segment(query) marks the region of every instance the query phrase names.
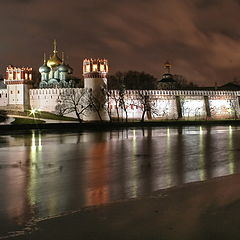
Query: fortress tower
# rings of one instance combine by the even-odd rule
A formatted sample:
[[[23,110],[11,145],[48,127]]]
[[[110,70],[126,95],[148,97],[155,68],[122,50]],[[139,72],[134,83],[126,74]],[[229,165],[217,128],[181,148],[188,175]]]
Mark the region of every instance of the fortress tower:
[[[6,70],[6,78],[3,82],[7,85],[8,99],[8,108],[11,109],[23,111],[27,109],[29,109],[30,104],[29,101],[29,90],[32,86],[33,83],[32,78],[32,68],[28,68],[22,67],[23,68],[16,67],[9,65]]]
[[[86,88],[90,88],[93,90],[95,90],[101,88],[105,88],[107,85],[107,77],[106,79],[108,72],[108,61],[105,59],[84,59],[83,64],[83,69],[84,83],[84,87]]]
[[[105,109],[105,102],[106,97],[105,95],[107,87],[108,62],[106,59],[94,59],[90,58],[92,59],[84,59],[83,64],[84,87],[85,88],[89,89],[89,90],[92,97],[92,104],[91,108],[92,110],[86,115],[88,115],[86,119],[84,119],[89,121],[100,120],[108,120],[107,112]]]

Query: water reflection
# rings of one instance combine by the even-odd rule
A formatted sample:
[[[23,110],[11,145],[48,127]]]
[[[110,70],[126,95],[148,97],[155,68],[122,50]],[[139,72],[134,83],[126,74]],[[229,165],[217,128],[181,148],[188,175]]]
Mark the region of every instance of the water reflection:
[[[87,150],[87,154],[86,154],[88,161],[86,162],[87,166],[86,172],[88,173],[86,176],[86,188],[87,186],[86,193],[86,205],[97,205],[107,203],[109,200],[109,187],[107,183],[109,174],[108,149],[108,144],[101,139],[98,139],[98,142],[93,143],[91,147]]]
[[[85,206],[102,204],[122,199],[134,198],[144,195],[148,195],[157,190],[196,181],[202,181],[212,178],[232,174],[239,172],[239,152],[240,128],[231,126],[223,127],[197,127],[169,128],[160,128],[132,129],[119,131],[105,132],[59,133],[44,133],[40,131],[33,131],[29,133],[8,135],[2,135],[0,139],[0,180],[1,184],[0,193],[0,233],[27,222],[31,218],[45,217],[60,214],[64,212],[78,209]]]

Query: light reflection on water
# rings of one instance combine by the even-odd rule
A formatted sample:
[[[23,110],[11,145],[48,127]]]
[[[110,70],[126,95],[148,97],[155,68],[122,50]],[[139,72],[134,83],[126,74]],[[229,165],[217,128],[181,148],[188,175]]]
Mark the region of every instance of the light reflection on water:
[[[136,129],[107,132],[59,133],[44,133],[36,131],[26,134],[1,135],[0,140],[0,234],[25,223],[31,219],[56,215],[69,211],[79,209],[84,206],[97,205],[123,199],[134,198],[144,195],[148,195],[157,190],[196,181],[202,181],[212,178],[232,174],[239,172],[239,152],[240,128],[231,126],[223,127],[196,127],[170,128],[156,128]]]

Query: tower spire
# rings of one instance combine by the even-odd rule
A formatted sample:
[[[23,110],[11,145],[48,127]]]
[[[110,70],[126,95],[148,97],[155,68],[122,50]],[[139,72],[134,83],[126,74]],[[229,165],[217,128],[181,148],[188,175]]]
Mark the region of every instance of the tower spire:
[[[44,64],[46,64],[46,53],[44,51],[44,57],[43,55],[44,59]]]
[[[171,63],[170,65],[169,61],[166,61],[164,65],[164,68],[167,69],[167,73],[170,73],[171,67]]]
[[[65,56],[63,51],[62,53],[62,64],[66,63],[65,62]]]
[[[56,54],[57,52],[57,42],[55,38],[53,44],[54,48],[53,53]]]

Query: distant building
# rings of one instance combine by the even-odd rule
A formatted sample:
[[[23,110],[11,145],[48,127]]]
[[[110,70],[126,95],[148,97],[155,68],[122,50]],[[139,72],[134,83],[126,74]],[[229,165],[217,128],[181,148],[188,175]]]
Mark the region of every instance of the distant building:
[[[164,65],[164,68],[167,69],[167,73],[165,73],[162,75],[162,79],[158,81],[158,89],[176,89],[176,81],[173,76],[170,72],[171,68],[171,64],[167,61]]]
[[[220,87],[217,88],[220,90],[238,90],[239,92],[240,88],[240,85],[236,83],[232,82],[228,82],[230,83],[225,84]]]

